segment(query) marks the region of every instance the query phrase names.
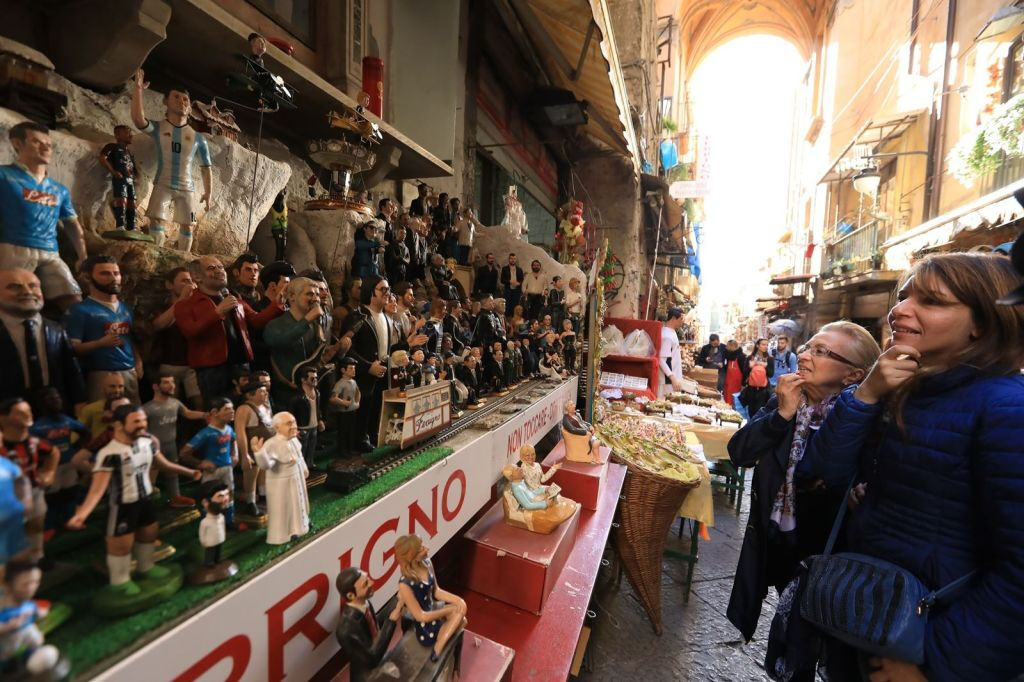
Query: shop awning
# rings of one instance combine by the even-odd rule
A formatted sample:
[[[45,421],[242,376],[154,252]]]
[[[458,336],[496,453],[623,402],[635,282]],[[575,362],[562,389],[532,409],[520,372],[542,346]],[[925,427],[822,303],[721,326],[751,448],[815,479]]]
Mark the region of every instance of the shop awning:
[[[635,173],[639,173],[638,147],[630,116],[625,85],[610,27],[609,14],[605,0],[509,0],[542,60],[554,86],[573,92],[577,98],[588,103],[586,132],[607,146],[629,157]]]
[[[816,276],[810,273],[805,273],[803,274],[781,275],[772,277],[769,282],[770,285],[782,285],[804,283],[808,282]]]
[[[872,153],[876,153],[888,143],[904,134],[925,110],[919,110],[895,115],[887,118],[868,121],[830,165],[828,170],[819,181],[819,184],[840,180],[853,174],[855,170],[844,168],[843,162],[850,154],[854,147],[865,145],[870,146]]]
[[[246,38],[252,29],[214,0],[170,0],[172,15],[167,31],[168,38],[155,48],[150,58],[165,68],[174,68],[167,75],[190,86],[228,98],[239,97],[238,93],[228,91],[224,84],[227,74],[241,70],[238,55],[247,52]],[[298,132],[312,139],[333,134],[326,122],[326,113],[343,105],[354,108],[357,102],[297,60],[272,47],[265,56],[268,69],[281,77],[298,92],[296,109],[283,109],[264,118],[264,135],[285,139],[294,138]],[[383,147],[394,146],[402,152],[398,164],[387,176],[392,179],[412,179],[452,176],[453,169],[395,128],[368,112],[366,117],[379,125],[384,138]],[[245,124],[246,133],[256,133],[256,127]]]
[[[1015,191],[1024,190],[1024,178],[954,210],[941,215],[887,241],[882,245],[888,266],[897,268],[906,267],[913,256],[923,250],[938,247],[950,242],[963,232],[985,229],[993,229],[1024,217],[1024,208],[1013,196]]]

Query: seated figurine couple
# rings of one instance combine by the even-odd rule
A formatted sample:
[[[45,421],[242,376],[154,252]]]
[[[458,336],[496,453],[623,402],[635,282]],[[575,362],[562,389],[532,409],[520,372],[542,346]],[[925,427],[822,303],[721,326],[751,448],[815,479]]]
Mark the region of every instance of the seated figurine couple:
[[[505,522],[512,526],[543,534],[548,534],[573,515],[578,507],[578,502],[561,497],[559,485],[542,485],[551,478],[561,465],[556,464],[545,474],[537,462],[534,447],[525,444],[520,451],[521,461],[518,466],[508,465],[501,472],[508,482],[502,496]]]

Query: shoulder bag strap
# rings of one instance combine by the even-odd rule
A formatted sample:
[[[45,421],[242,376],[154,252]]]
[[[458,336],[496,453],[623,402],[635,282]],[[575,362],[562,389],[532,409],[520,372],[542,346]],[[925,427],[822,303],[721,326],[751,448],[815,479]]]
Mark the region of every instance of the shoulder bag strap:
[[[848,501],[850,493],[856,481],[856,474],[850,482],[843,497],[832,528],[824,549],[821,555],[826,556],[831,554],[843,522],[848,506]]]

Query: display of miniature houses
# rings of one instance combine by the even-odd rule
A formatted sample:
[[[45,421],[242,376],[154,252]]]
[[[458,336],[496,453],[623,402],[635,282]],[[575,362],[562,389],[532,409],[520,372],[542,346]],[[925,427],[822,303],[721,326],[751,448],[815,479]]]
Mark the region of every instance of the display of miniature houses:
[[[237,142],[241,131],[236,122],[234,113],[230,110],[221,110],[218,106],[215,98],[208,105],[197,101],[192,106],[190,116],[190,123],[196,131],[224,137]]]
[[[54,64],[44,54],[17,41],[0,36],[0,106],[19,112],[31,120],[55,128],[59,112],[67,105],[67,98],[51,86]]]

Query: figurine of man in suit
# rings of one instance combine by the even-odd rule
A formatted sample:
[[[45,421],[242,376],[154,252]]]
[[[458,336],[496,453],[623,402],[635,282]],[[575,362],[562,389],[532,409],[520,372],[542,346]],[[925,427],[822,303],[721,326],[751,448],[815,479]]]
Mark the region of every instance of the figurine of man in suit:
[[[373,581],[367,573],[356,567],[348,567],[341,571],[336,580],[337,589],[347,602],[342,608],[336,632],[336,638],[350,662],[349,679],[353,682],[364,682],[381,663],[393,635],[395,626],[401,615],[401,602],[397,605],[383,625],[378,625],[376,614],[370,600],[374,593]]]

